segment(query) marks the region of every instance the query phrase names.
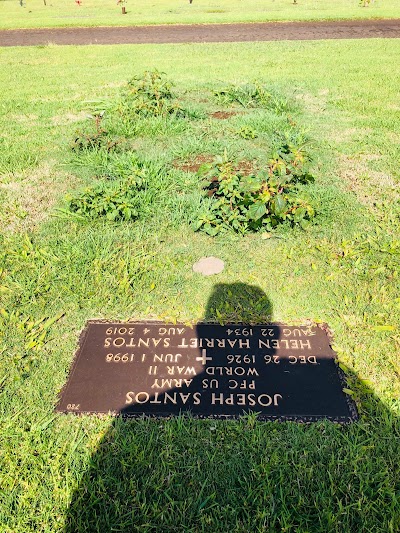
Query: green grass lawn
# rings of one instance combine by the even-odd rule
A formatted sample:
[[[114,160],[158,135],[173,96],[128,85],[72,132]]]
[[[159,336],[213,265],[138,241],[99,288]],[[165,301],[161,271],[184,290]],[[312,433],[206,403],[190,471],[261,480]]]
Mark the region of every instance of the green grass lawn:
[[[6,532],[49,531],[252,531],[321,532],[366,531],[395,532],[400,530],[400,341],[399,134],[400,130],[398,40],[140,46],[10,48],[1,51],[0,145],[0,251],[0,530]],[[66,380],[81,329],[89,318],[187,320],[218,319],[298,322],[327,321],[333,330],[340,363],[347,368],[349,383],[360,411],[360,421],[344,428],[327,422],[310,425],[262,423],[247,415],[239,421],[194,420],[185,416],[163,421],[141,420],[123,423],[104,417],[54,414],[58,394]],[[319,214],[308,231],[281,227],[265,240],[259,232],[242,237],[230,232],[213,238],[193,230],[192,223],[199,211],[201,192],[197,175],[184,169],[200,154],[214,156],[224,151],[237,160],[262,165],[276,131],[286,128],[289,120],[308,133],[315,181],[308,193]],[[138,221],[122,223],[80,219],[69,213],[66,197],[103,180],[111,160],[102,150],[78,155],[70,150],[76,131],[90,128],[89,110],[110,108],[129,78],[155,67],[172,79],[182,106],[193,109],[197,118],[139,119],[127,131],[136,158],[146,164],[154,177]],[[212,95],[215,89],[259,79],[290,102],[290,110],[281,115],[268,110],[235,108],[236,113],[221,121],[210,114],[228,109]],[[245,292],[253,287],[266,296],[263,307],[211,300],[222,286]],[[204,278],[192,272],[192,263],[209,254],[222,258],[227,268],[217,277]],[[253,141],[239,138],[236,131],[249,126],[259,133]],[[117,123],[104,122],[111,130]]]
[[[300,0],[295,4],[288,0],[249,0],[245,3],[241,0],[193,0],[192,4],[183,0],[154,0],[150,2],[143,0],[128,0],[126,5],[127,15],[122,15],[121,7],[113,1],[99,3],[95,0],[85,0],[79,5],[72,0],[48,0],[45,6],[43,0],[23,0],[23,8],[17,0],[0,0],[0,29],[75,26],[108,26],[162,24],[187,24],[276,21],[381,18],[399,18],[398,0],[373,0],[367,7],[360,6],[358,0]]]

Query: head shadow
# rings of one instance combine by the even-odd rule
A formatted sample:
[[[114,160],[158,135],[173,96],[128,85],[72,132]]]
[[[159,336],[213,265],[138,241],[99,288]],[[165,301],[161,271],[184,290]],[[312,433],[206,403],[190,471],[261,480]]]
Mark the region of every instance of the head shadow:
[[[248,324],[257,322],[264,323],[268,323],[272,320],[273,312],[273,307],[271,302],[263,290],[256,286],[240,282],[233,283],[221,283],[214,285],[212,292],[208,300],[204,316],[204,322],[227,322]]]

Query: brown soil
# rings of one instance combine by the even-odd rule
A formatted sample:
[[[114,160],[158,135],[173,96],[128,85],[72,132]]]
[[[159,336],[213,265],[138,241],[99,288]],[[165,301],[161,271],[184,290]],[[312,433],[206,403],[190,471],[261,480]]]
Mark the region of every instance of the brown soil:
[[[21,46],[44,45],[51,43],[62,45],[115,44],[216,42],[229,42],[297,40],[342,39],[377,38],[400,38],[400,19],[384,19],[382,20],[358,20],[303,22],[290,22],[227,24],[174,25],[152,26],[69,28],[14,30],[0,30],[0,46]]]
[[[199,169],[202,164],[207,163],[212,163],[215,158],[211,155],[204,154],[200,154],[190,161],[186,162],[177,161],[173,162],[173,166],[177,168],[186,172],[191,172],[196,173]],[[258,169],[254,161],[243,160],[237,163],[235,167],[235,171],[245,175],[255,174]]]
[[[229,119],[230,117],[238,114],[238,112],[232,111],[217,111],[209,115],[213,118],[220,120]]]
[[[247,175],[256,174],[257,170],[258,170],[256,166],[254,161],[243,160],[238,163],[235,169],[238,172],[242,175],[247,176]]]
[[[201,165],[205,163],[211,163],[214,159],[213,155],[201,154],[197,156],[192,160],[188,162],[175,161],[173,164],[174,167],[186,172],[190,172],[197,173]]]

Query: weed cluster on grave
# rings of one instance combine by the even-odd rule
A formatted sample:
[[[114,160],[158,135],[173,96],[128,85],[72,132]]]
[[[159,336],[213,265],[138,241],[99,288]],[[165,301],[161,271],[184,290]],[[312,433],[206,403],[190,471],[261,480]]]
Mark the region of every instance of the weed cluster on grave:
[[[71,144],[72,151],[77,152],[88,150],[99,150],[103,149],[107,152],[122,151],[129,150],[130,147],[125,138],[114,136],[104,128],[102,122],[104,113],[95,113],[93,116],[93,127],[88,131],[77,131],[75,136]]]
[[[305,230],[316,213],[314,209],[307,200],[299,196],[298,185],[313,181],[313,177],[303,168],[303,159],[307,159],[303,151],[294,151],[290,148],[283,148],[267,162],[266,168],[255,174],[244,175],[235,169],[232,161],[225,157],[218,157],[212,165],[203,165],[200,172],[205,178],[205,192],[211,199],[207,210],[201,214],[195,228],[202,230],[213,237],[225,229],[233,229],[241,234],[249,230],[257,231],[263,228],[269,231],[285,221],[295,224],[299,224]]]
[[[272,230],[281,224],[298,225],[306,229],[315,215],[315,209],[307,199],[304,189],[314,179],[309,171],[310,157],[308,151],[308,141],[286,112],[294,107],[286,98],[260,83],[233,86],[212,93],[219,103],[231,108],[239,105],[247,110],[243,113],[260,112],[286,119],[285,131],[274,132],[274,139],[266,139],[276,148],[264,153],[255,164],[259,171],[237,170],[235,158],[228,155],[227,147],[215,156],[214,163],[202,167],[198,175],[203,180],[183,180],[176,168],[164,164],[159,165],[156,158],[145,161],[135,152],[134,143],[151,139],[154,148],[166,141],[162,133],[167,133],[179,152],[179,147],[199,136],[218,139],[219,132],[213,123],[216,113],[210,113],[211,101],[206,99],[208,115],[201,111],[187,111],[186,107],[172,91],[172,83],[156,70],[130,80],[119,97],[105,112],[96,111],[90,131],[77,133],[72,146],[75,166],[90,172],[96,182],[76,195],[68,197],[69,211],[89,219],[104,217],[112,222],[129,221],[145,217],[146,213],[167,212],[167,216],[181,216],[186,210],[186,220],[197,230],[203,231],[212,237],[228,229],[243,234],[249,231]],[[259,139],[259,133],[249,123],[235,129],[224,128],[224,137],[234,143]],[[243,122],[243,114],[231,113],[229,118],[238,116]],[[246,152],[246,148],[238,144],[237,148]],[[195,99],[190,96],[192,106]]]
[[[166,79],[164,75],[156,70],[154,71],[146,71],[143,76],[135,77],[127,83],[127,87],[124,92],[123,106],[125,112],[146,116],[166,116],[173,115],[179,117],[185,117],[187,114],[185,110],[179,103],[172,91],[172,83]]]

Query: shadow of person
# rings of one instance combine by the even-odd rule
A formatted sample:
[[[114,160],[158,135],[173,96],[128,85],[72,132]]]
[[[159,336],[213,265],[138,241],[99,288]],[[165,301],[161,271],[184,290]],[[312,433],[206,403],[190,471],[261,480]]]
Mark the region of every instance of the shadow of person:
[[[398,500],[400,472],[399,448],[396,443],[400,434],[398,420],[389,408],[384,406],[353,376],[349,376],[349,387],[364,401],[362,415],[365,421],[345,426],[326,422],[309,425],[290,423],[259,422],[255,413],[250,413],[236,421],[206,419],[201,421],[185,414],[164,418],[115,419],[94,453],[74,492],[66,518],[64,533],[82,532],[213,531],[367,531],[376,524],[383,528],[376,531],[396,531],[400,516]],[[208,301],[204,322],[267,323],[272,319],[272,307],[266,295],[259,288],[242,283],[216,285]],[[355,502],[371,503],[363,519]],[[201,371],[194,379],[203,381],[205,374]],[[381,497],[387,506],[376,504]],[[167,390],[171,396],[177,388]]]
[[[266,294],[259,287],[241,282],[226,284],[216,284],[208,300],[205,312],[204,321],[209,322],[238,323],[250,324],[255,323],[259,323],[266,324],[271,322],[273,314],[272,304]]]
[[[182,457],[188,455],[187,446],[194,451],[189,456],[191,460],[200,461],[201,455],[196,456],[197,445],[191,440],[197,433],[201,434],[203,430],[200,422],[182,414],[184,406],[179,397],[181,390],[165,379],[156,395],[150,385],[144,386],[136,397],[140,402],[131,404],[120,409],[120,414],[130,416],[139,413],[144,407],[139,403],[148,397],[156,398],[157,402],[178,397],[177,405],[167,405],[163,412],[159,403],[147,405],[146,413],[160,417],[173,413],[178,417],[163,420],[159,418],[115,419],[90,461],[90,466],[74,493],[68,512],[65,529],[66,533],[94,531],[131,531],[139,526],[141,531],[163,529],[168,525],[157,526],[156,516],[148,523],[142,510],[147,507],[151,508],[164,492],[163,486],[166,482],[171,486],[178,473],[174,471],[173,458],[177,452]],[[239,283],[215,285],[206,307],[203,323],[224,323],[247,324],[254,322],[269,323],[272,317],[272,305],[263,291],[254,285]],[[196,375],[191,379],[190,389],[203,389],[203,380],[207,381],[211,387],[214,380],[205,374],[205,367],[200,361],[196,368]],[[181,502],[186,490],[190,488],[192,482],[188,478],[192,466],[179,483],[183,494],[178,498]],[[194,330],[194,336],[206,339],[208,334],[203,331],[204,325],[199,323]],[[179,436],[180,446],[165,443],[165,437]],[[164,501],[162,506],[175,507],[175,503]],[[197,415],[192,401],[191,414]],[[202,348],[198,346],[199,359],[202,354]],[[185,446],[185,435],[190,437]],[[183,512],[181,519],[185,523],[186,519]],[[141,501],[140,493],[146,499]]]

